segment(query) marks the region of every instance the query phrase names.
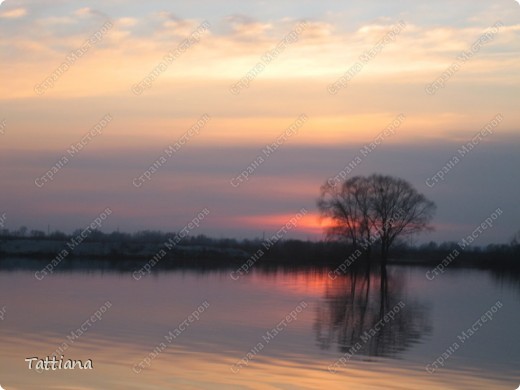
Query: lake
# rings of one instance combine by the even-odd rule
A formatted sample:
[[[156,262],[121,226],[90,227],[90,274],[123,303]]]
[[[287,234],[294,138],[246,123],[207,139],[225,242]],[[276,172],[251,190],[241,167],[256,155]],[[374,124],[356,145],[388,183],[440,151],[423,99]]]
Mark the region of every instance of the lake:
[[[385,278],[373,273],[330,277],[327,268],[255,268],[245,275],[230,274],[233,269],[219,270],[181,269],[157,272],[137,280],[128,272],[109,270],[73,270],[52,274],[38,281],[34,269],[5,269],[0,272],[0,383],[6,390],[49,389],[414,389],[516,389],[520,382],[520,346],[518,332],[520,320],[520,281],[517,277],[478,270],[451,269],[429,281],[426,277],[427,268],[390,266]],[[53,356],[84,361],[92,360],[93,370],[55,370],[29,369],[25,358]]]

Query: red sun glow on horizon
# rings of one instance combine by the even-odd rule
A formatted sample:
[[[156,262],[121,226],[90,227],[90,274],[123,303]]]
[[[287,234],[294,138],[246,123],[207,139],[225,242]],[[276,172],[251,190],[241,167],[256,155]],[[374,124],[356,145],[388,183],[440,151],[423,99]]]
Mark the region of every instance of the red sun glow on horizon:
[[[268,230],[279,230],[287,224],[291,225],[290,221],[293,218],[297,219],[296,214],[269,214],[267,215],[259,215],[238,217],[234,220],[238,223],[247,227],[260,228]],[[292,231],[302,234],[302,233],[317,236],[315,235],[321,236],[323,233],[325,228],[331,226],[332,222],[329,218],[323,218],[317,213],[308,213],[299,218],[295,223],[295,227],[288,229],[289,233]]]

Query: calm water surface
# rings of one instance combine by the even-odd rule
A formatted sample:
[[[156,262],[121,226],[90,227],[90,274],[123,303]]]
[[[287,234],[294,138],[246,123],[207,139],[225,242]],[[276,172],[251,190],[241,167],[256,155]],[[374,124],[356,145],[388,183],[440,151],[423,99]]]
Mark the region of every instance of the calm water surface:
[[[0,309],[4,308],[0,328],[0,383],[6,390],[21,389],[357,389],[516,389],[520,382],[520,340],[518,333],[520,318],[520,282],[514,277],[500,278],[487,271],[450,270],[431,281],[426,280],[424,268],[389,267],[385,284],[381,285],[380,275],[329,278],[325,269],[300,269],[254,270],[234,281],[227,271],[180,270],[159,272],[136,281],[130,273],[111,271],[74,271],[52,274],[39,282],[29,270],[0,271]],[[50,356],[65,345],[65,358],[93,360],[94,371],[29,371],[25,358]],[[111,306],[96,322],[84,326],[84,334],[74,338],[69,337],[108,300]],[[475,326],[475,333],[462,341],[457,338],[498,302],[490,320]],[[444,354],[444,365],[431,374],[432,363]],[[187,317],[202,306],[199,319]],[[279,324],[291,311],[296,319]],[[164,338],[171,332],[178,335],[173,339]]]

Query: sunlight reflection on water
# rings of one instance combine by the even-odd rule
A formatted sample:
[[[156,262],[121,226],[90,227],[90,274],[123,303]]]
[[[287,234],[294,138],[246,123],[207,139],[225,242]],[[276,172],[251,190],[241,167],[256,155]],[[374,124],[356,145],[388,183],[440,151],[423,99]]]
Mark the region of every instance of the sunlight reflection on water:
[[[5,319],[0,322],[0,383],[7,389],[219,389],[302,389],[340,388],[367,389],[466,389],[512,389],[519,378],[515,372],[520,358],[515,337],[519,316],[518,282],[502,283],[485,271],[454,271],[433,282],[427,281],[421,268],[390,267],[385,287],[380,282],[379,275],[347,277],[330,280],[325,269],[281,269],[269,272],[259,269],[237,281],[231,280],[226,272],[169,271],[135,281],[129,273],[107,272],[74,272],[58,273],[38,282],[30,271],[0,271],[0,304],[7,307]],[[60,371],[39,373],[27,369],[26,357],[50,355],[66,342],[65,358],[94,360],[94,371]],[[497,299],[504,303],[493,319],[446,361],[446,366],[429,375],[424,368],[434,360]],[[80,337],[71,341],[67,337],[109,299],[113,306]],[[206,299],[211,305],[170,344],[164,337],[179,325]],[[367,342],[363,341],[363,334],[400,301],[405,305],[394,318]],[[263,337],[302,301],[308,305],[274,337],[267,342]],[[358,343],[360,349],[334,374],[327,369]],[[136,374],[132,368],[147,358],[163,342],[166,347]],[[245,358],[237,374],[231,368]],[[264,346],[258,353],[252,353],[259,342]]]

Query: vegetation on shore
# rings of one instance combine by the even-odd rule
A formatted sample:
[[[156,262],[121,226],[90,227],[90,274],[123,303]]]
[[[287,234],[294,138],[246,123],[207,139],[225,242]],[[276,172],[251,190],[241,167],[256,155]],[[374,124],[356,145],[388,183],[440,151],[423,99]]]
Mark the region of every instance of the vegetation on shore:
[[[350,257],[358,265],[363,265],[367,261],[365,256],[352,256],[358,249],[346,242],[326,241],[279,240],[266,250],[265,239],[246,239],[242,240],[221,238],[217,239],[201,235],[185,237],[165,258],[166,262],[174,262],[201,261],[224,265],[234,265],[246,261],[261,249],[263,254],[257,263],[279,263],[283,264],[327,266],[335,267],[344,262]],[[439,244],[434,242],[418,245],[411,245],[402,240],[395,243],[392,254],[388,260],[388,264],[412,264],[435,265],[440,263],[451,255],[458,253],[449,266],[476,266],[490,268],[520,267],[520,240],[516,237],[507,244],[491,244],[484,246],[469,246],[461,250],[458,242],[446,242]],[[158,231],[141,231],[133,234],[117,232],[104,233],[96,229],[69,253],[69,258],[80,258],[120,260],[141,262],[148,260],[164,247],[164,243],[175,237],[177,233],[166,233]],[[10,257],[39,258],[48,261],[77,239],[78,232],[70,235],[60,232],[54,232],[50,234],[22,229],[13,232],[5,229],[0,232],[0,259]],[[376,252],[371,257],[372,261],[380,262],[380,255]]]

